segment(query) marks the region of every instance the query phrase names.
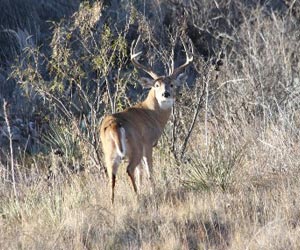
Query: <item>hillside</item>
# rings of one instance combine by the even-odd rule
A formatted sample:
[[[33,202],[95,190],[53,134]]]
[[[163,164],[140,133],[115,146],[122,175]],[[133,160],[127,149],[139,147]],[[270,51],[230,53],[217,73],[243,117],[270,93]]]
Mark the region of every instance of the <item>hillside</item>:
[[[96,1],[61,1],[61,0],[0,1],[0,7],[4,10],[0,22],[0,249],[300,249],[300,217],[300,173],[299,114],[300,73],[300,5],[298,1],[204,0],[120,1],[116,0]],[[99,126],[105,114],[118,112],[144,99],[148,91],[140,86],[140,77],[147,75],[134,67],[130,59],[130,45],[140,37],[140,63],[149,66],[159,75],[167,75],[171,68],[185,63],[185,44],[192,44],[194,61],[185,71],[186,81],[178,91],[171,117],[158,144],[154,149],[154,187],[144,177],[139,197],[134,194],[122,163],[118,174],[114,206],[111,202],[109,181],[106,176],[99,136]]]

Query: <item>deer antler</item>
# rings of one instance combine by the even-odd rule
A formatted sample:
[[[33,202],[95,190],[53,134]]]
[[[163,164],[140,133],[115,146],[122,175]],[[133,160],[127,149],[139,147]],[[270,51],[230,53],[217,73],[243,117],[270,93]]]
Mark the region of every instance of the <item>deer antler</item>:
[[[152,69],[143,65],[138,62],[137,57],[143,53],[141,51],[136,53],[135,52],[138,42],[139,44],[140,38],[142,36],[139,36],[136,42],[134,41],[132,42],[131,49],[131,60],[135,67],[140,68],[148,74],[155,80],[159,77],[156,73],[154,73]]]
[[[173,58],[171,64],[173,68],[171,72],[170,77],[175,77],[177,75],[193,61],[193,57],[194,51],[192,43],[190,39],[189,39],[191,50],[191,56],[189,56],[187,46],[183,40],[182,41],[182,37],[181,39],[186,55],[186,62],[180,66],[175,69],[174,68],[174,63]]]

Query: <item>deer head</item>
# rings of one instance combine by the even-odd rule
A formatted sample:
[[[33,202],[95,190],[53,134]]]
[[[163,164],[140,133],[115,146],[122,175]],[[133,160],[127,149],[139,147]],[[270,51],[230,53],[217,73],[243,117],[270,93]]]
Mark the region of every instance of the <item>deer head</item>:
[[[155,96],[160,108],[164,109],[168,109],[172,107],[174,103],[175,99],[176,87],[181,86],[184,81],[185,75],[180,73],[193,61],[193,47],[190,41],[191,55],[189,55],[187,47],[185,43],[183,42],[184,49],[186,54],[186,59],[185,63],[174,69],[174,58],[171,62],[172,67],[168,75],[159,76],[149,67],[143,65],[139,63],[137,59],[141,54],[143,52],[135,52],[137,45],[140,40],[140,35],[136,42],[134,41],[131,47],[131,60],[135,67],[141,69],[148,74],[151,78],[142,77],[140,82],[143,87],[148,88],[153,88],[155,92]]]

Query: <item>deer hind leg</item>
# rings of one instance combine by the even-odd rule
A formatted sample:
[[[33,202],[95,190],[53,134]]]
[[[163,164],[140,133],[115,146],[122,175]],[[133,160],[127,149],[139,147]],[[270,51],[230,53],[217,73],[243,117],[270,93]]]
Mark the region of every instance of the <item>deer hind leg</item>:
[[[143,183],[145,176],[145,171],[146,173],[146,180],[151,178],[150,175],[151,177],[149,170],[148,165],[144,165],[147,164],[146,160],[147,159],[143,157],[142,159],[135,169],[134,173],[136,185],[138,190],[140,191],[141,189],[141,184]]]
[[[142,180],[142,170],[140,166],[140,164],[138,164],[135,169],[134,173],[135,183],[136,181],[137,190],[140,190],[140,188]]]
[[[150,173],[149,162],[148,164],[149,160],[147,157],[143,156],[142,163],[144,169],[146,173],[148,179],[151,180],[152,178],[152,173]]]
[[[152,146],[151,148],[145,149],[143,151],[143,157],[142,161],[144,169],[146,173],[147,177],[150,182],[151,188],[151,193],[153,193],[154,183],[155,185],[153,178],[153,168],[152,151]]]
[[[138,187],[137,183],[139,184],[139,180],[136,184],[136,177],[138,180],[140,174],[139,171],[138,166],[140,162],[140,160],[133,160],[135,161],[130,161],[127,167],[127,173],[129,176],[133,186],[133,188],[136,194],[138,193]]]
[[[107,155],[106,153],[106,164],[107,170],[111,184],[111,200],[113,204],[114,202],[114,193],[116,181],[116,177],[119,165],[120,165],[121,161],[121,157],[117,154],[113,152],[111,152]]]
[[[152,151],[152,147],[150,148],[144,148],[143,153],[143,158],[142,160],[144,168],[146,172],[147,176],[151,183],[153,182],[153,168]]]

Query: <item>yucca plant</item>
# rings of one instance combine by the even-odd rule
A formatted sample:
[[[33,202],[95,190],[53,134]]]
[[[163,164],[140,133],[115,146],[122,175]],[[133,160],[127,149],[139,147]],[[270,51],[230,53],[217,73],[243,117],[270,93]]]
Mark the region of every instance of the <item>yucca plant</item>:
[[[74,133],[74,129],[71,127],[59,125],[51,124],[48,134],[44,136],[44,140],[48,146],[50,152],[51,151],[56,155],[60,156],[62,163],[70,169],[75,170],[80,168],[80,163],[82,156],[80,145],[80,139],[77,133]]]
[[[233,178],[235,169],[243,164],[245,154],[245,149],[246,145],[238,146],[231,141],[227,140],[221,140],[220,138],[214,140],[208,145],[205,153],[200,154],[199,152],[195,152],[194,156],[189,159],[186,164],[186,172],[183,181],[184,186],[190,189],[197,190],[209,190],[217,188],[223,191],[227,190],[234,181]]]

